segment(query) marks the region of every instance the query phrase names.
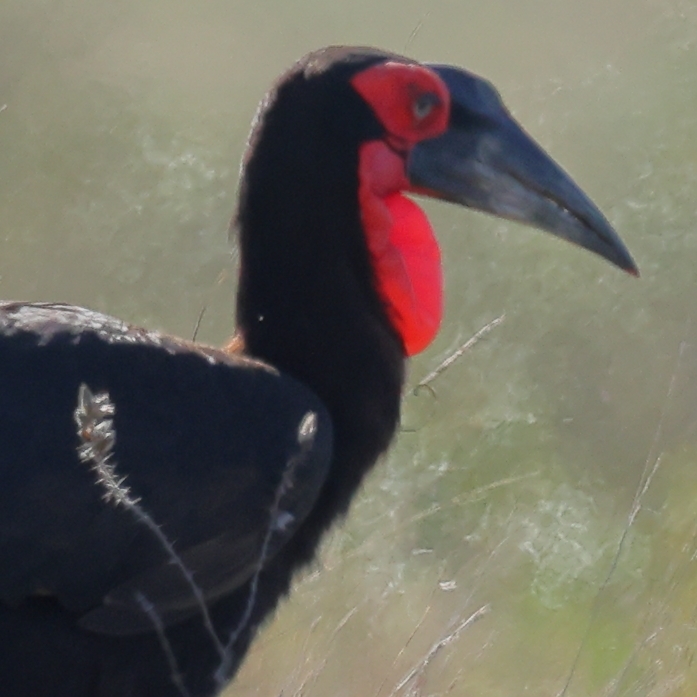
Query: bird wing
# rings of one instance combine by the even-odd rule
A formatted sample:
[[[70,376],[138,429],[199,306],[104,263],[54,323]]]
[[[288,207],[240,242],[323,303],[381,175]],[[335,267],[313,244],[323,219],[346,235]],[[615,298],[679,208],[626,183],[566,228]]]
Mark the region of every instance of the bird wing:
[[[322,403],[308,388],[262,363],[131,326],[104,315],[69,305],[0,303],[0,602],[17,605],[31,595],[50,594],[78,617],[84,628],[107,634],[121,635],[153,630],[153,612],[165,626],[184,619],[243,584],[289,540],[311,510],[327,476],[332,454],[332,423]]]

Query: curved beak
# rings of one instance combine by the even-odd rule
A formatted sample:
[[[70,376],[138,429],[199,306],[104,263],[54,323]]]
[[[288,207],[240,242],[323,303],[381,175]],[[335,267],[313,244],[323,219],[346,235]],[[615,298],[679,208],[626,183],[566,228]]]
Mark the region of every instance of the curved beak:
[[[456,67],[431,65],[448,86],[452,98],[450,123],[447,131],[438,137],[418,143],[411,151],[407,164],[407,175],[415,191],[537,227],[592,251],[633,275],[638,275],[636,264],[618,235],[600,211],[566,173],[528,136],[507,111],[495,89],[486,81]]]

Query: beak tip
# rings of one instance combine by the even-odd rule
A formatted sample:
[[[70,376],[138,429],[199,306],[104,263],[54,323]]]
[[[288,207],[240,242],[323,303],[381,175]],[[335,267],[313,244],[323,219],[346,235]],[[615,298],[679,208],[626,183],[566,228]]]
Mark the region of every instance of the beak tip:
[[[623,249],[622,257],[620,261],[615,261],[616,265],[631,276],[638,278],[640,277],[640,272],[638,267],[634,260],[626,249]]]

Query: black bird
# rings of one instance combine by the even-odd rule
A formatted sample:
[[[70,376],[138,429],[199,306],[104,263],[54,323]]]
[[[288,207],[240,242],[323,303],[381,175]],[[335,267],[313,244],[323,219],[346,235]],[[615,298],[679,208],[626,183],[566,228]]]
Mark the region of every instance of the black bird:
[[[237,303],[237,333],[226,349],[211,348],[131,326],[89,310],[61,304],[5,303],[0,306],[0,693],[9,697],[157,697],[213,695],[234,674],[258,627],[288,590],[293,573],[312,558],[323,531],[346,510],[364,476],[391,442],[397,428],[406,357],[423,349],[437,332],[441,311],[440,254],[426,217],[403,192],[424,194],[531,224],[590,249],[632,274],[638,273],[629,253],[599,210],[514,121],[491,84],[459,68],[425,64],[375,49],[335,47],[309,54],[283,75],[259,107],[244,160],[234,230],[238,236],[241,262]]]

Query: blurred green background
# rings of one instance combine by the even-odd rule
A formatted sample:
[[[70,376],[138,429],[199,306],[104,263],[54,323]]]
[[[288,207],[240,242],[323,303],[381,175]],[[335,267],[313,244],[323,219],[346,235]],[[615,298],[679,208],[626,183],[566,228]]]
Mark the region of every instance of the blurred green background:
[[[434,391],[405,396],[404,430],[391,454],[373,473],[346,521],[328,536],[317,563],[297,580],[295,591],[259,637],[229,695],[275,697],[537,696],[646,697],[697,695],[697,562],[697,321],[693,323],[697,255],[697,2],[686,0],[363,0],[351,2],[257,0],[3,0],[0,4],[0,294],[3,298],[68,301],[190,338],[204,306],[199,340],[220,344],[231,332],[237,257],[226,241],[242,149],[256,104],[277,74],[306,51],[331,43],[372,44],[424,59],[461,65],[492,79],[516,116],[600,205],[628,244],[643,271],[638,282],[588,254],[524,227],[432,202],[425,203],[442,243],[447,277],[447,318],[437,342],[409,366],[412,386],[479,328],[505,312],[505,321],[432,384]]]

